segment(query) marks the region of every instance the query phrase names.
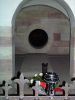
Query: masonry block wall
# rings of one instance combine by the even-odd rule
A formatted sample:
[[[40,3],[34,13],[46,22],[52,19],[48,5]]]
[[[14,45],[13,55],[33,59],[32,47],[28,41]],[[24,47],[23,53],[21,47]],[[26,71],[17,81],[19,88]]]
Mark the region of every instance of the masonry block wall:
[[[6,79],[10,79],[8,78],[12,76],[12,66],[11,68],[12,64],[12,34],[11,30],[12,32],[11,27],[5,26],[0,26],[0,78],[1,80]]]

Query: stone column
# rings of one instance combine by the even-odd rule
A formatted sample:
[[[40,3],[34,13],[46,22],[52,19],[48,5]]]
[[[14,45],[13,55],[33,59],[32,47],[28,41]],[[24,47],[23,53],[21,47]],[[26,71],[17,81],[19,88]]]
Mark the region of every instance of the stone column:
[[[12,70],[13,72],[12,59],[12,30],[11,26],[0,26],[0,81],[3,80],[7,80],[11,78],[12,76],[12,72],[13,74]]]
[[[71,78],[75,78],[75,27],[72,28],[71,41],[71,45],[70,48],[71,46],[70,51],[70,74]]]

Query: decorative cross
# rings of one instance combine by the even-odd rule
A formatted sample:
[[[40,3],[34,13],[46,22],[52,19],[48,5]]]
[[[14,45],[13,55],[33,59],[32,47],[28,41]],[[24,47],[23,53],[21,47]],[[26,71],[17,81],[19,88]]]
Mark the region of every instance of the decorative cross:
[[[42,89],[41,91],[40,81],[36,81],[35,86],[32,87],[33,90],[35,90],[35,96],[37,96],[42,93],[42,94],[46,95],[46,94]]]
[[[65,90],[65,100],[68,100],[68,95],[70,87],[68,86],[68,82],[67,84],[66,82],[65,87],[61,87]]]
[[[20,97],[20,99],[23,99],[24,95],[24,87],[25,83],[29,83],[29,80],[28,79],[24,79],[24,77],[23,73],[21,73],[20,78],[21,79],[16,79],[13,81],[19,84]]]
[[[8,95],[9,89],[13,88],[10,86],[9,85],[11,84],[11,80],[5,83],[5,87],[3,87],[5,90],[5,98],[8,100],[9,99]]]

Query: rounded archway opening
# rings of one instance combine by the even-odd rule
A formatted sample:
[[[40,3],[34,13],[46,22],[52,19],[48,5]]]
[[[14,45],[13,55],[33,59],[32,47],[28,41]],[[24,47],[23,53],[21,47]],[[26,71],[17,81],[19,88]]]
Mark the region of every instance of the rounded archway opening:
[[[31,6],[23,8],[18,14],[15,21],[15,29],[16,37],[15,35],[16,40],[15,47],[15,63],[16,67],[15,68],[16,72],[20,70],[22,72],[23,72],[26,77],[31,77],[36,73],[40,73],[42,69],[42,68],[41,64],[45,62],[48,63],[48,71],[51,72],[55,72],[59,74],[60,80],[61,81],[65,80],[69,81],[69,77],[68,79],[70,69],[69,62],[69,51],[70,33],[70,24],[69,19],[64,13],[57,9],[49,6],[41,5],[34,5],[36,6]],[[68,71],[67,76],[66,73],[67,71]],[[60,67],[61,65],[61,69]],[[65,76],[66,74],[66,77]]]
[[[41,29],[34,29],[34,30],[30,32],[29,37],[29,42],[31,45],[32,46],[35,48],[39,49],[42,48],[47,44],[48,40],[48,36],[46,32],[47,31],[45,31]]]
[[[20,20],[21,18],[18,20],[18,14],[20,14],[20,11],[24,10],[22,8],[25,8],[26,9],[25,7],[31,6],[31,4],[28,5],[28,6],[26,6],[25,2],[22,3],[22,4],[20,4],[20,7],[17,8],[18,11],[17,12],[19,12],[19,13],[17,13],[15,14],[16,17],[14,17],[14,21],[13,22],[14,24],[13,25],[15,27],[13,28],[14,30],[13,30],[13,33],[16,33],[18,35],[18,38],[16,40],[18,39],[17,45],[15,46],[16,48],[15,48],[15,54],[17,56],[17,55],[22,56],[23,53],[24,55],[26,54],[29,53],[29,52],[27,48],[29,45],[26,46],[24,43],[25,43],[25,41],[22,42],[22,41],[20,42],[21,39],[23,40],[23,39],[21,35],[23,34],[24,37],[26,36],[24,34],[25,34],[26,27],[29,30],[28,25],[32,24],[30,22],[32,22],[33,20],[30,20],[28,19],[28,20],[26,19],[26,20],[23,20],[23,22],[22,21],[20,22]],[[61,43],[58,42],[58,40],[61,40],[62,39],[63,40],[63,38],[66,40],[65,37],[63,35],[64,34],[64,31],[62,30],[65,29],[62,27],[61,29],[59,27],[61,27],[59,26],[58,28],[56,28],[56,31],[60,31],[61,34],[62,36],[60,36],[60,34],[57,34],[58,32],[54,34],[54,40],[57,41],[57,44],[54,44],[53,46],[57,46],[54,48],[52,47],[52,49],[49,50],[52,50],[51,53],[49,52],[49,56],[50,54],[55,53],[56,54],[60,53],[59,55],[61,55],[60,48],[61,48]],[[67,13],[67,15],[69,15],[69,16],[66,17],[71,20],[72,18],[70,18],[70,15],[72,15],[72,13],[71,14],[70,13],[72,11],[68,10],[69,8],[66,3],[61,0],[60,2],[57,2],[57,4],[58,4],[63,7],[63,9],[65,8],[65,11]],[[28,13],[26,14],[27,16],[24,17],[24,16],[22,16],[23,18],[22,19],[24,18],[25,19],[25,17],[27,18],[29,18],[28,16],[30,16],[30,19],[31,19],[32,16],[36,17],[37,20],[34,20],[34,24],[38,22],[38,20],[36,16],[38,15],[41,15],[37,13],[37,15],[36,14],[34,14],[34,11],[31,11],[32,9],[30,8],[30,11],[29,14],[31,14],[32,16],[29,15],[27,15]],[[57,13],[54,14],[54,13],[51,13],[52,15],[50,16],[50,14],[48,14],[48,17],[55,16],[56,15],[56,18],[58,19],[59,17],[61,17],[62,20],[62,16],[57,16],[61,14],[57,14]],[[61,51],[62,51],[63,55],[66,55],[66,53],[69,55],[69,48],[67,47],[64,50],[65,51],[65,53],[63,53],[63,49],[61,49]],[[58,8],[60,10],[60,7],[59,6],[57,7],[53,4],[53,1],[52,1],[52,4],[51,7]],[[66,43],[64,42],[64,43],[62,43],[62,45],[64,49],[64,43],[65,43],[65,46],[70,43],[70,40],[69,43],[68,43],[68,41]],[[47,1],[43,2],[43,0],[40,1],[42,2],[42,5],[45,5],[45,3]],[[24,22],[27,23],[27,27],[23,26],[24,25]],[[69,32],[67,31],[67,34],[66,34],[66,32],[65,33],[67,38],[67,35]],[[46,16],[45,15],[43,15],[43,13],[41,13],[43,15],[43,17],[45,17],[46,18]],[[57,49],[58,45],[60,46],[59,49]],[[50,11],[50,9],[49,9],[49,12],[54,11],[52,10]],[[42,10],[47,13],[47,11],[44,10]],[[62,14],[64,12],[64,10],[62,10]],[[16,70],[17,68],[15,67],[15,71],[18,71]],[[35,48],[35,49],[40,51],[40,50]],[[32,3],[35,2],[32,0]],[[37,6],[37,3],[34,4]],[[65,7],[64,4],[68,7]],[[48,3],[50,8],[50,4]],[[60,39],[56,37],[60,37]],[[18,45],[18,43],[22,45]],[[35,58],[34,58],[33,62],[34,62]],[[29,74],[30,76],[33,74],[30,75],[30,71]],[[33,12],[32,15],[31,12]],[[71,23],[69,23],[69,26]],[[21,37],[19,40],[19,37]],[[16,58],[19,58],[19,57],[16,57]],[[53,64],[54,64],[54,61],[53,61]],[[19,63],[19,66],[21,67]],[[21,68],[18,68],[18,69],[21,69]],[[21,63],[22,66],[23,64]],[[18,10],[18,8],[20,9]],[[21,16],[19,16],[20,18]],[[61,31],[63,32],[61,33]],[[26,47],[26,49],[24,49]],[[27,52],[25,50],[27,50]],[[31,54],[32,52],[30,52]],[[29,65],[30,63],[28,63]],[[36,16],[33,15],[36,15]],[[48,18],[51,19],[51,18]],[[51,24],[52,27],[52,24]],[[24,31],[24,32],[21,32]],[[68,54],[67,51],[68,51]],[[17,64],[16,64],[17,67]],[[63,4],[61,5],[61,4]],[[24,6],[22,7],[22,6]],[[24,13],[25,14],[25,12]],[[15,19],[15,18],[17,18]],[[54,21],[54,19],[53,20]],[[19,24],[19,23],[21,23]],[[63,24],[64,25],[64,23]],[[48,25],[48,26],[50,26]],[[58,26],[56,25],[56,26]],[[53,31],[55,31],[53,30]],[[71,32],[71,30],[70,31]],[[28,32],[30,32],[28,31]],[[49,33],[47,32],[47,33]],[[69,34],[69,35],[71,35]],[[26,40],[24,39],[24,40]],[[63,42],[61,41],[61,42]],[[46,44],[44,46],[46,45]],[[57,45],[57,44],[59,44]],[[56,51],[54,52],[54,51]],[[18,62],[18,61],[16,60]],[[55,65],[56,66],[56,64]],[[70,66],[68,65],[68,66]],[[57,66],[57,67],[59,67]],[[26,71],[27,72],[27,70]],[[58,1],[58,0],[57,0]],[[50,1],[49,1],[50,2]],[[27,3],[28,4],[28,3]],[[38,8],[39,8],[39,7]],[[36,9],[35,9],[36,10]],[[40,10],[39,10],[40,11]],[[37,11],[36,11],[37,12]],[[21,12],[22,13],[22,12]],[[40,16],[41,17],[41,16]],[[17,23],[18,22],[18,23]],[[43,23],[44,24],[44,23]],[[21,25],[20,25],[21,24]],[[62,24],[61,24],[62,25]],[[18,26],[18,27],[17,27]],[[16,27],[16,28],[15,28]],[[63,29],[62,28],[63,28]],[[22,29],[22,30],[21,30]],[[24,30],[25,29],[25,30]],[[27,32],[26,32],[27,33]],[[19,34],[18,34],[19,33]],[[20,34],[21,33],[21,34]],[[24,34],[23,33],[24,33]],[[57,35],[57,36],[56,36]],[[28,40],[28,39],[27,40]],[[28,41],[29,42],[29,41]],[[34,48],[33,48],[34,49]],[[35,51],[35,50],[34,50]],[[59,52],[58,51],[59,51]],[[36,52],[35,52],[36,53]],[[69,57],[69,56],[68,56]],[[44,57],[43,57],[44,58]],[[52,57],[53,58],[53,57]],[[58,58],[58,57],[57,57]],[[22,60],[22,59],[21,59]],[[23,59],[24,60],[24,59]],[[58,59],[57,59],[58,60]],[[30,61],[31,61],[31,60]],[[65,61],[66,61],[66,60]],[[62,62],[62,61],[61,62]],[[62,64],[63,65],[63,64]],[[66,66],[65,66],[66,67]],[[27,68],[28,68],[28,67]],[[59,69],[60,69],[60,68]],[[29,71],[29,70],[28,71]],[[65,72],[66,72],[66,71]],[[60,74],[61,74],[61,73]],[[28,74],[27,75],[28,75]],[[61,77],[62,77],[62,76]]]

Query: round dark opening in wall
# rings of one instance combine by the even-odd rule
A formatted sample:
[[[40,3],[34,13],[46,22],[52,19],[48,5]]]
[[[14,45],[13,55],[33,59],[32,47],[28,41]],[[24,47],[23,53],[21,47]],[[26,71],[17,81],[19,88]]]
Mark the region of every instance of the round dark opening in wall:
[[[32,31],[31,30],[29,37],[29,43],[34,47],[38,49],[43,48],[41,47],[45,46],[48,41],[48,36],[46,32],[44,30],[40,29],[36,29]]]

